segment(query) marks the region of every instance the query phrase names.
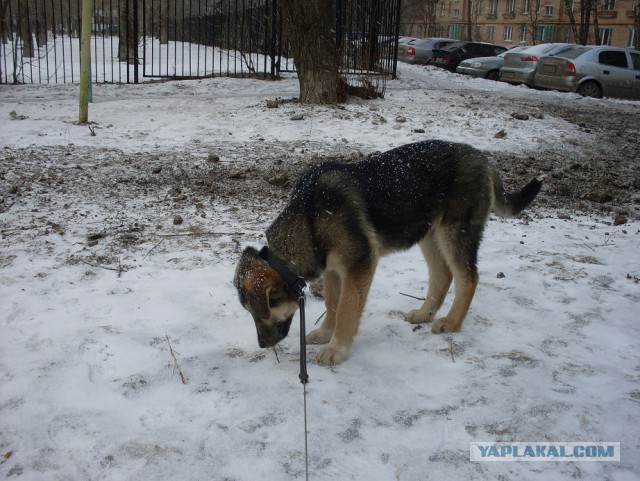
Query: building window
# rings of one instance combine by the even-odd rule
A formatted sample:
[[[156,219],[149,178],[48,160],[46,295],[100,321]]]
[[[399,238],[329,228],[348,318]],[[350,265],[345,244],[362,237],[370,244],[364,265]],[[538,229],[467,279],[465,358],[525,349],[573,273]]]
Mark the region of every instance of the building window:
[[[556,25],[543,25],[538,27],[537,32],[537,36],[540,43],[553,43],[556,39]]]
[[[628,30],[628,41],[627,46],[630,47],[635,47],[635,36],[636,32],[634,27],[629,27]]]
[[[604,0],[603,5],[603,10],[606,11],[614,11],[615,9],[615,0]]]
[[[498,0],[491,0],[489,6],[489,14],[492,15],[496,15],[497,13],[497,8]]]
[[[441,5],[440,12],[440,16],[445,16],[446,11],[446,7],[445,2],[443,2],[439,5]]]
[[[454,9],[453,11],[453,15],[451,16],[455,17],[459,17],[460,15],[460,10],[458,9]]]
[[[507,0],[506,14],[507,13],[514,13],[515,9],[515,0]]]
[[[487,41],[489,41],[491,42],[495,40],[495,26],[487,26]]]
[[[553,14],[553,5],[546,5],[544,15],[547,16],[552,16]]]
[[[527,26],[526,24],[522,24],[520,27],[520,37],[519,41],[522,43],[526,43],[527,39]]]
[[[530,0],[523,0],[523,6],[522,13],[529,13],[530,7]]]
[[[505,26],[504,29],[504,33],[503,40],[508,42],[512,41],[513,27],[511,26]]]
[[[449,25],[448,30],[448,36],[449,38],[459,40],[461,37],[462,26],[458,24],[452,24],[454,25]]]
[[[613,30],[613,28],[609,27],[601,27],[600,30],[600,44],[608,46],[611,45],[611,41]]]
[[[570,41],[571,29],[568,27],[563,28],[562,43],[571,43]]]

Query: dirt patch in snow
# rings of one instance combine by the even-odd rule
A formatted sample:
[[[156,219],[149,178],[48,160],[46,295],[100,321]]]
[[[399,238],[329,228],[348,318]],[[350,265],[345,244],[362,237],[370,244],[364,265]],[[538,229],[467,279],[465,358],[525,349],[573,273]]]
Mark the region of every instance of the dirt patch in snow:
[[[1,225],[2,239],[28,238],[72,232],[85,248],[93,248],[106,242],[118,252],[151,241],[159,235],[216,233],[229,236],[229,250],[235,250],[234,229],[228,219],[239,218],[244,233],[259,238],[264,227],[284,203],[296,178],[307,166],[329,159],[357,161],[373,153],[357,145],[341,142],[323,144],[316,141],[276,142],[261,140],[250,143],[219,143],[181,152],[140,153],[126,154],[117,150],[69,146],[59,147],[5,148],[0,159],[0,212],[23,209],[19,224]],[[496,152],[491,154],[510,190],[523,185],[533,177],[546,173],[545,186],[535,205],[554,209],[566,216],[575,213],[597,212],[613,221],[618,214],[637,219],[640,209],[640,142],[637,135],[637,113],[612,106],[611,112],[603,114],[601,105],[592,107],[549,104],[540,108],[548,114],[565,119],[572,128],[576,126],[587,134],[587,141],[581,146],[568,134],[566,145],[542,143],[536,153]],[[501,107],[505,113],[514,108],[513,103],[503,99]],[[520,101],[515,107],[523,112],[535,108]],[[256,230],[248,234],[247,226]]]

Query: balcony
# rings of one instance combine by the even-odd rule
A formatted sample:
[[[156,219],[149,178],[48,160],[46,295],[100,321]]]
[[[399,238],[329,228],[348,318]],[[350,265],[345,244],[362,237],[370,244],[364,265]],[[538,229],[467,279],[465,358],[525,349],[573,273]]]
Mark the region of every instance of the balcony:
[[[516,18],[515,17],[515,12],[507,12],[503,14],[503,19],[507,20]]]
[[[497,13],[488,13],[486,16],[487,19],[493,19],[493,20],[497,19]]]
[[[633,18],[634,18],[635,14],[634,15],[634,10],[627,10],[626,13],[626,17]]]

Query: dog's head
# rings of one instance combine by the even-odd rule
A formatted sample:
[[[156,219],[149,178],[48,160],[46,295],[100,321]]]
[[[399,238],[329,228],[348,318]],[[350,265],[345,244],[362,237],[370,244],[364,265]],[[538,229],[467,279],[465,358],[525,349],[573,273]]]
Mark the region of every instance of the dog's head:
[[[243,306],[253,317],[256,327],[259,346],[263,348],[273,347],[286,337],[289,331],[293,317],[298,307],[298,302],[294,295],[287,290],[284,282],[279,274],[263,259],[258,254],[254,248],[248,247],[242,252],[234,277],[234,284],[238,291],[240,301]]]

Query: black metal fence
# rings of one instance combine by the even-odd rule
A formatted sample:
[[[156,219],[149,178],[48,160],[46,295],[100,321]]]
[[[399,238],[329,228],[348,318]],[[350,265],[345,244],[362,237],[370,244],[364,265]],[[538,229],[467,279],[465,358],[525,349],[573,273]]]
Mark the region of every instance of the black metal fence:
[[[296,70],[283,31],[281,13],[276,0],[95,0],[92,27],[92,78],[94,82],[138,82],[141,78],[191,78],[217,76],[251,76],[275,78],[282,72]],[[71,83],[79,81],[81,0],[0,0],[0,83]],[[343,53],[343,73],[357,75],[395,75],[395,49],[400,13],[400,0],[335,0],[336,22],[336,39]]]

